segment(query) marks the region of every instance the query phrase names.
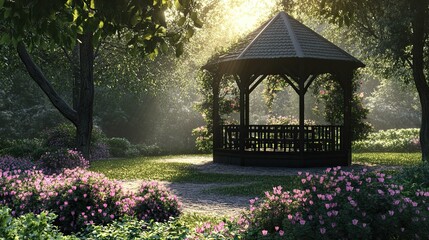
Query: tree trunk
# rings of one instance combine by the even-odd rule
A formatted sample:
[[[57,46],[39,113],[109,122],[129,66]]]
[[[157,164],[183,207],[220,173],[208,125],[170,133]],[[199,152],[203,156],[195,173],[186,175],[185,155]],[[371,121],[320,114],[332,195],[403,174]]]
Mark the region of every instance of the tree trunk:
[[[79,64],[80,60],[79,53],[79,43],[77,43],[77,44],[72,51],[72,59],[71,63],[73,79],[73,107],[75,110],[79,108],[80,88],[80,71]]]
[[[24,64],[30,76],[39,86],[49,99],[55,108],[58,109],[61,114],[69,120],[75,125],[77,124],[78,120],[78,113],[65,102],[58,94],[52,86],[44,75],[40,68],[36,65],[27,51],[25,45],[20,41],[17,46],[17,51],[19,56],[21,60]]]
[[[78,124],[76,125],[77,131],[77,147],[87,159],[90,157],[90,148],[91,136],[93,124],[93,110],[94,88],[93,74],[94,54],[94,50],[92,42],[93,38],[92,33],[86,33],[80,36],[81,43],[79,47],[80,53],[80,93],[79,106],[77,111],[79,116],[78,120]]]
[[[412,52],[412,68],[414,81],[418,92],[421,104],[422,112],[420,135],[420,141],[422,152],[422,160],[427,162],[429,159],[429,87],[424,74],[424,63],[425,19],[425,12],[427,8],[427,4],[426,1],[420,1],[416,0],[411,2],[411,6],[414,11],[412,23],[413,34],[412,35],[412,41],[413,45]]]

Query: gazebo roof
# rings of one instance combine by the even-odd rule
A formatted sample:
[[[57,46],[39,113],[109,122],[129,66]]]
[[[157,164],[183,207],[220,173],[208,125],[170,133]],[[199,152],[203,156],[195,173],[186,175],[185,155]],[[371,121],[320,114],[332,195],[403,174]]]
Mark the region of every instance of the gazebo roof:
[[[366,66],[364,64],[346,52],[301,23],[296,20],[284,12],[280,12],[273,18],[249,34],[235,45],[224,55],[218,57],[208,62],[203,68],[212,71],[219,71],[223,73],[236,74],[244,73],[275,74],[279,74],[284,73],[296,75],[305,74],[317,74],[331,72],[337,72],[346,69],[348,70]]]

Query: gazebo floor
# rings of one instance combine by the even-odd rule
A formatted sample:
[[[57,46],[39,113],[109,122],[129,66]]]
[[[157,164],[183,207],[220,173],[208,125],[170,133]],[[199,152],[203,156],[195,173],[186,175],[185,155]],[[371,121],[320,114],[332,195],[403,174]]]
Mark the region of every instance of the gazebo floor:
[[[344,152],[306,152],[302,153],[294,152],[265,152],[243,151],[245,152],[227,150],[217,149],[219,150],[214,150],[213,157],[215,163],[245,166],[275,167],[303,168],[308,167],[325,167],[344,166],[348,166],[348,155]]]

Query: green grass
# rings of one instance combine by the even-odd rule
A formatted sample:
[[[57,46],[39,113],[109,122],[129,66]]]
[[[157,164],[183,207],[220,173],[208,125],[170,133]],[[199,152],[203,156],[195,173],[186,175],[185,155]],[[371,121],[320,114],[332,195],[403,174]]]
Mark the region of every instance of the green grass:
[[[229,186],[214,188],[206,190],[207,192],[226,195],[243,196],[260,196],[266,191],[271,191],[273,186],[282,185],[284,189],[289,190],[299,187],[300,182],[298,176],[268,176],[246,175],[239,175],[216,173],[204,173],[197,170],[189,163],[172,162],[162,161],[171,158],[184,158],[207,157],[210,155],[183,155],[179,156],[140,157],[125,159],[112,159],[93,162],[91,166],[91,170],[102,173],[111,179],[126,180],[142,179],[143,180],[154,180],[176,182],[203,183],[234,183],[234,186]],[[394,166],[411,166],[420,163],[420,153],[353,153],[353,162],[363,164]]]
[[[290,191],[298,187],[300,183],[300,178],[297,176],[283,176],[281,177],[268,177],[270,178],[265,177],[259,181],[257,181],[242,185],[229,186],[214,188],[206,190],[206,192],[219,194],[223,195],[240,196],[261,196],[267,191],[272,191],[273,187],[278,186],[282,186],[284,190],[288,190]]]
[[[410,166],[415,165],[421,163],[421,153],[392,153],[353,153],[353,162],[356,163],[370,164],[392,166]]]

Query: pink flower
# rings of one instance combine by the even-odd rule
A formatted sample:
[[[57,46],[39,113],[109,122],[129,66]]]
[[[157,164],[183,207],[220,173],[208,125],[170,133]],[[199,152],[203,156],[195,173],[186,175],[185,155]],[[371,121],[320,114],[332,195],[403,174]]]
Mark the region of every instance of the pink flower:
[[[307,222],[303,219],[301,219],[300,222],[301,225],[303,225]]]
[[[320,232],[322,235],[326,233],[326,229],[324,228],[320,228]]]
[[[275,231],[278,231],[279,229],[279,227],[277,226],[275,226]]]
[[[269,233],[268,232],[267,230],[262,230],[262,235],[265,236]]]
[[[357,219],[353,219],[352,221],[353,225],[357,225],[358,224],[358,220]]]
[[[279,233],[280,236],[283,236],[284,235],[284,231],[282,230],[280,230]]]

